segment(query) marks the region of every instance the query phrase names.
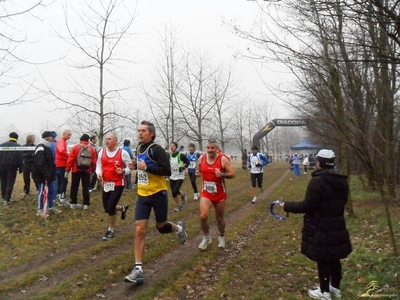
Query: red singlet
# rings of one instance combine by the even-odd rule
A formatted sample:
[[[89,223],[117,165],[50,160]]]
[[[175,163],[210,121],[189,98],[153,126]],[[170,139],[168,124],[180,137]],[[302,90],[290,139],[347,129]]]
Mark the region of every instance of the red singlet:
[[[207,198],[213,202],[222,202],[226,200],[226,194],[225,183],[224,178],[215,176],[215,170],[219,169],[222,173],[223,171],[221,159],[224,156],[219,154],[216,160],[213,164],[207,164],[206,154],[205,154],[200,164],[200,170],[203,176],[202,180],[202,184],[201,197]]]

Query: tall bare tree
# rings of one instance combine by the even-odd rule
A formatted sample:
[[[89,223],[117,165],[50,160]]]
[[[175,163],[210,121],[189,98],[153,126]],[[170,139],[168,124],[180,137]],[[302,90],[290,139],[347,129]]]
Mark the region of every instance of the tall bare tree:
[[[135,119],[128,117],[127,111],[131,111],[132,100],[124,95],[131,87],[128,80],[121,75],[133,62],[131,58],[127,58],[126,50],[129,46],[127,40],[133,35],[130,30],[135,17],[136,9],[135,4],[128,6],[128,2],[121,0],[110,0],[92,1],[87,0],[78,3],[72,2],[64,3],[65,25],[68,35],[61,35],[64,41],[72,47],[65,58],[71,70],[68,81],[72,90],[56,92],[48,86],[48,93],[61,103],[60,109],[68,110],[71,115],[70,124],[77,130],[96,134],[99,138],[99,143],[101,146],[105,133],[113,131],[122,134],[121,129],[135,125]],[[74,69],[78,73],[72,73]]]

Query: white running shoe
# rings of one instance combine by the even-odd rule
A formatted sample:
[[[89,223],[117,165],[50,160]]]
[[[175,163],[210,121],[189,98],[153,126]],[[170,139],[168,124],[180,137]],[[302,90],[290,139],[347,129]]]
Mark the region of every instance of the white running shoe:
[[[323,292],[322,294],[320,287],[316,287],[318,288],[308,290],[308,294],[311,298],[315,299],[326,300],[331,300],[331,294],[328,292]]]
[[[218,248],[222,249],[225,248],[225,236],[219,236],[219,239]]]
[[[199,243],[199,248],[200,250],[204,250],[207,249],[208,243],[209,245],[212,241],[212,239],[210,235],[206,236],[203,236],[203,238],[200,244]]]
[[[254,204],[256,203],[257,199],[258,198],[254,197],[253,198],[251,202]]]
[[[341,293],[340,289],[338,289],[334,287],[331,284],[330,286],[330,292],[333,297],[337,298],[341,298]]]
[[[199,199],[199,193],[194,193],[194,201],[200,200]]]

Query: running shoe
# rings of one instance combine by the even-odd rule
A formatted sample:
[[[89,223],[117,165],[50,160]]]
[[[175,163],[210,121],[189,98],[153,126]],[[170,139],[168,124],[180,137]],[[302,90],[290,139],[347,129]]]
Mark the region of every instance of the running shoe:
[[[129,210],[129,205],[124,205],[122,206],[121,215],[121,219],[124,220],[125,220],[127,212],[128,208]]]
[[[177,212],[184,210],[183,209],[183,205],[179,205],[177,208],[176,207],[174,211]]]
[[[308,290],[308,294],[311,298],[315,299],[326,300],[331,300],[331,294],[328,292],[323,292],[322,294],[320,287],[316,287],[318,288]]]
[[[110,230],[107,230],[107,231],[104,237],[103,236],[103,241],[107,241],[112,238],[114,237],[114,232]]]
[[[212,241],[212,239],[210,235],[206,236],[203,236],[203,238],[200,244],[199,243],[199,248],[200,250],[204,250],[207,249],[208,243],[209,245]]]
[[[253,198],[251,202],[254,204],[256,203],[257,199],[258,198],[254,197]]]
[[[219,236],[219,239],[218,248],[222,248],[221,249],[225,248],[225,237],[223,236]]]
[[[142,283],[144,280],[143,273],[139,268],[135,267],[130,274],[125,277],[124,280],[125,282],[136,283]]]
[[[188,203],[187,202],[187,195],[184,191],[182,194],[183,194],[182,199],[182,204]]]
[[[182,243],[182,245],[186,243],[187,238],[187,234],[185,229],[185,225],[183,221],[179,221],[178,220],[177,225],[181,226],[182,229],[181,229],[180,233],[177,233],[178,239],[180,243],[181,245]]]

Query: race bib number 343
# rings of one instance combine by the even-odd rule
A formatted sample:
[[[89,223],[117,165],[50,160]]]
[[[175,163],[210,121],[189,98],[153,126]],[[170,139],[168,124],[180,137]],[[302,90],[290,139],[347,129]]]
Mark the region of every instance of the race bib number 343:
[[[212,182],[206,181],[204,183],[204,187],[205,191],[209,192],[210,193],[217,193],[217,187],[216,182]]]

